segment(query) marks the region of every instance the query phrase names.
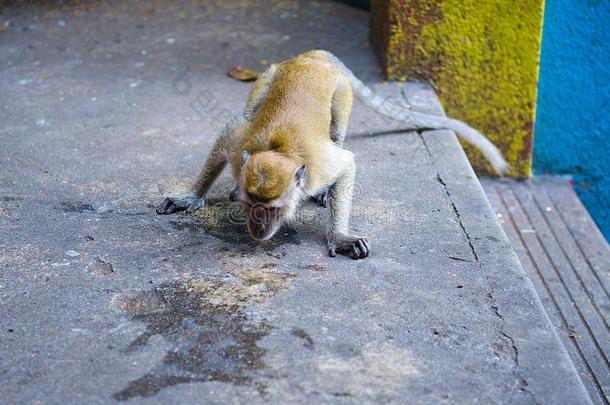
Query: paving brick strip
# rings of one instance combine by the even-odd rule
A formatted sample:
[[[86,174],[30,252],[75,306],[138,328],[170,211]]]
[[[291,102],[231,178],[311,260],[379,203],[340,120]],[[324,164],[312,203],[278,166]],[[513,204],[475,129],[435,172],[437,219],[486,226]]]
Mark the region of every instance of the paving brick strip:
[[[610,351],[610,331],[608,324],[610,317],[610,247],[578,198],[567,179],[559,177],[540,177],[535,180],[526,182],[510,180],[484,179],[483,186],[524,268],[534,284],[544,306],[577,368],[582,380],[594,401],[606,405],[610,399],[610,368],[608,362],[608,355]]]

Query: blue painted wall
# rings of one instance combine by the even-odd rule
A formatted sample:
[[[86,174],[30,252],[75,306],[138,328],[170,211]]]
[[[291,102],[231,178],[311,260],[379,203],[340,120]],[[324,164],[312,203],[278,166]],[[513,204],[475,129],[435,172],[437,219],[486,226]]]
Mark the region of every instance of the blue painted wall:
[[[610,0],[546,0],[543,28],[534,141],[534,174],[549,173],[573,175],[575,189],[591,215],[608,240],[610,240]]]

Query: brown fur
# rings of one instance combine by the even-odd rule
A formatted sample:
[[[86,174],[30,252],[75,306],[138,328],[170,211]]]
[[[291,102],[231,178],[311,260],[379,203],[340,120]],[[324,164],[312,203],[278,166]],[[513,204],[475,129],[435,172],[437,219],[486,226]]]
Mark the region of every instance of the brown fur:
[[[257,164],[244,165],[245,170],[257,170],[251,175],[244,176],[246,190],[261,190],[264,194],[252,193],[253,197],[265,200],[279,196],[283,190],[278,187],[288,186],[287,179],[303,163],[307,166],[308,174],[305,188],[310,190],[312,185],[325,180],[324,162],[320,162],[319,148],[325,143],[330,142],[331,104],[335,88],[340,75],[318,51],[311,51],[279,64],[275,65],[274,84],[270,89],[250,125],[245,129],[241,148],[230,158],[235,178],[241,178],[240,154],[243,149],[249,151]],[[266,152],[264,164],[261,157],[257,158],[258,153],[273,151],[272,155]],[[262,86],[255,84],[252,93],[260,90]],[[271,183],[262,185],[255,183],[260,180]]]
[[[334,256],[337,252],[349,254],[355,259],[365,258],[369,251],[367,239],[349,234],[349,219],[355,175],[355,166],[352,153],[342,148],[352,105],[352,89],[349,79],[329,61],[329,54],[323,51],[310,51],[287,61],[273,65],[257,80],[249,96],[244,112],[230,120],[213,147],[192,192],[184,196],[168,198],[158,207],[157,212],[166,214],[185,209],[191,212],[205,204],[205,196],[211,184],[227,163],[231,163],[234,179],[239,183],[230,196],[240,202],[248,213],[247,228],[253,238],[264,241],[273,236],[283,223],[291,220],[304,197],[328,192],[329,220],[327,232],[327,244],[329,255]]]
[[[242,181],[245,186],[244,190],[253,198],[262,202],[267,202],[281,196],[284,191],[289,188],[291,179],[293,174],[300,166],[297,159],[288,157],[282,153],[271,150],[257,153],[250,157],[243,168]]]

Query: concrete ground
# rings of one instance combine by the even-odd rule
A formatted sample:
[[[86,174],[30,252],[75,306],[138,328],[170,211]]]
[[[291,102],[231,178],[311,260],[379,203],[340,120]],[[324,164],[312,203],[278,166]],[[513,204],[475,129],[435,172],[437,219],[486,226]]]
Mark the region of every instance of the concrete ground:
[[[226,173],[211,192],[211,204],[194,215],[157,216],[153,209],[165,196],[187,189],[228,114],[241,108],[250,86],[227,78],[225,69],[233,64],[256,68],[311,48],[325,48],[337,54],[380,93],[424,111],[441,113],[433,93],[425,85],[381,85],[376,60],[366,45],[368,14],[339,3],[302,1],[203,1],[154,2],[4,3],[1,9],[0,60],[0,395],[3,403],[185,403],[366,402],[417,403],[589,403],[587,393],[505,236],[454,136],[448,132],[408,133],[357,104],[345,147],[355,152],[359,169],[352,224],[354,231],[368,236],[374,248],[369,259],[327,258],[323,238],[324,209],[306,205],[297,223],[267,243],[254,243],[246,236],[239,209],[226,200],[231,181]]]

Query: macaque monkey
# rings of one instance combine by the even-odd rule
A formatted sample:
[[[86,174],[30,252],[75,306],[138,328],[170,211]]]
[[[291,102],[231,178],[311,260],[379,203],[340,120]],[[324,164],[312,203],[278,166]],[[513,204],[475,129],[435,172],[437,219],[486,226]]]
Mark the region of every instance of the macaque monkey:
[[[338,253],[347,255],[354,259],[363,259],[369,255],[370,245],[365,237],[353,235],[348,228],[356,168],[353,154],[342,148],[352,108],[353,92],[366,104],[378,112],[408,125],[409,129],[450,129],[481,150],[500,175],[508,168],[499,150],[481,134],[464,123],[453,119],[414,112],[385,100],[371,91],[340,61],[329,52],[317,50],[304,53],[286,61],[271,65],[255,82],[243,112],[233,117],[219,135],[190,193],[180,196],[166,198],[157,208],[158,214],[170,214],[177,211],[185,210],[190,213],[205,205],[205,197],[210,187],[228,162],[231,166],[233,176],[237,184],[230,195],[231,200],[240,202],[247,214],[247,229],[255,240],[266,240],[272,237],[283,224],[293,219],[300,204],[309,196],[328,207],[330,216],[326,233],[328,254],[333,258]]]

